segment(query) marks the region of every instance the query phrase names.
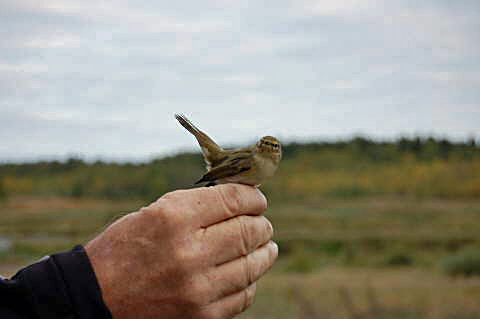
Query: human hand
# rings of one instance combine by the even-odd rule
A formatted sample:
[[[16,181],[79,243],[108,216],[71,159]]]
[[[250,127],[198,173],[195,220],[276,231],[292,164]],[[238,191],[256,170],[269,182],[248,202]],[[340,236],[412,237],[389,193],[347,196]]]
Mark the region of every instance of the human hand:
[[[253,303],[256,286],[255,282],[272,266],[278,254],[278,247],[271,240],[273,229],[269,221],[260,214],[267,209],[266,199],[257,188],[236,184],[226,184],[213,187],[177,191],[166,194],[154,203],[118,220],[85,246],[102,291],[103,298],[113,315],[113,319],[136,318],[230,318],[243,311]]]

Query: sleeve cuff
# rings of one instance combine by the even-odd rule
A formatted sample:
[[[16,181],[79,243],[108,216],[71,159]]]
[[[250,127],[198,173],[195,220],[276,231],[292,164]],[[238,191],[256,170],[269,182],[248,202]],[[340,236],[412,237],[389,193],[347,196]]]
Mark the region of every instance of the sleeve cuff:
[[[101,295],[101,291],[91,264],[85,251],[82,246],[76,246],[73,250],[51,256],[25,268],[17,274],[15,279],[21,279],[23,277],[28,290],[32,293],[31,297],[37,314],[42,318],[74,318],[78,319],[103,318],[112,318],[112,315],[104,303]]]

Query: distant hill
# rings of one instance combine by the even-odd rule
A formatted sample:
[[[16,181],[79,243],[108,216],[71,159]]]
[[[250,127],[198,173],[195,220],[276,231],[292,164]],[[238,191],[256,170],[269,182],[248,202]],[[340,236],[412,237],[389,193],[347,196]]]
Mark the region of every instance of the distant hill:
[[[465,142],[452,142],[444,139],[426,138],[402,138],[393,142],[379,142],[357,136],[351,140],[332,142],[291,143],[284,146],[284,157],[277,175],[261,187],[270,197],[294,201],[299,200],[306,201],[320,197],[348,198],[363,196],[403,196],[457,198],[480,198],[480,148],[473,139]],[[0,165],[0,197],[20,195],[37,196],[53,196],[114,198],[139,198],[152,200],[171,190],[193,187],[192,183],[205,171],[200,153],[181,153],[176,155],[157,159],[142,164],[124,163],[86,162],[79,158],[71,158],[64,162],[56,161]]]

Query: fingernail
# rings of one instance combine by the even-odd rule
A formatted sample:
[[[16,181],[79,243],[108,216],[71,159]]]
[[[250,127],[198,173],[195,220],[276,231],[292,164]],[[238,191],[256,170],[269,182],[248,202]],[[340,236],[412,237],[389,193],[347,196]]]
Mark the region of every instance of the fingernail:
[[[270,238],[273,237],[274,231],[272,223],[266,218],[264,219],[266,219],[268,231],[270,235]]]
[[[256,284],[255,282],[250,285],[250,286],[246,288],[247,295],[247,299],[245,305],[245,309],[251,306],[253,303],[255,297],[256,289]]]
[[[267,207],[268,205],[268,201],[266,197],[263,193],[259,188],[255,187],[256,190],[259,195],[264,199],[266,206]]]
[[[272,241],[269,242],[271,243],[269,243],[275,254],[275,255],[279,256],[278,255],[279,248],[276,242]]]

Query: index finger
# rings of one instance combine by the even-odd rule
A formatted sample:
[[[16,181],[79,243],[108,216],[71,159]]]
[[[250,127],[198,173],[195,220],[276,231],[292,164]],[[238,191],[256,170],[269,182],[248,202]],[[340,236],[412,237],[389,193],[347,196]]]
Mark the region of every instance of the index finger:
[[[193,206],[192,212],[195,218],[201,227],[206,227],[239,215],[260,215],[267,209],[267,201],[265,197],[258,188],[250,186],[238,184],[222,184],[212,187],[205,187],[200,189],[196,189],[197,193],[195,197],[197,200],[192,202]]]

